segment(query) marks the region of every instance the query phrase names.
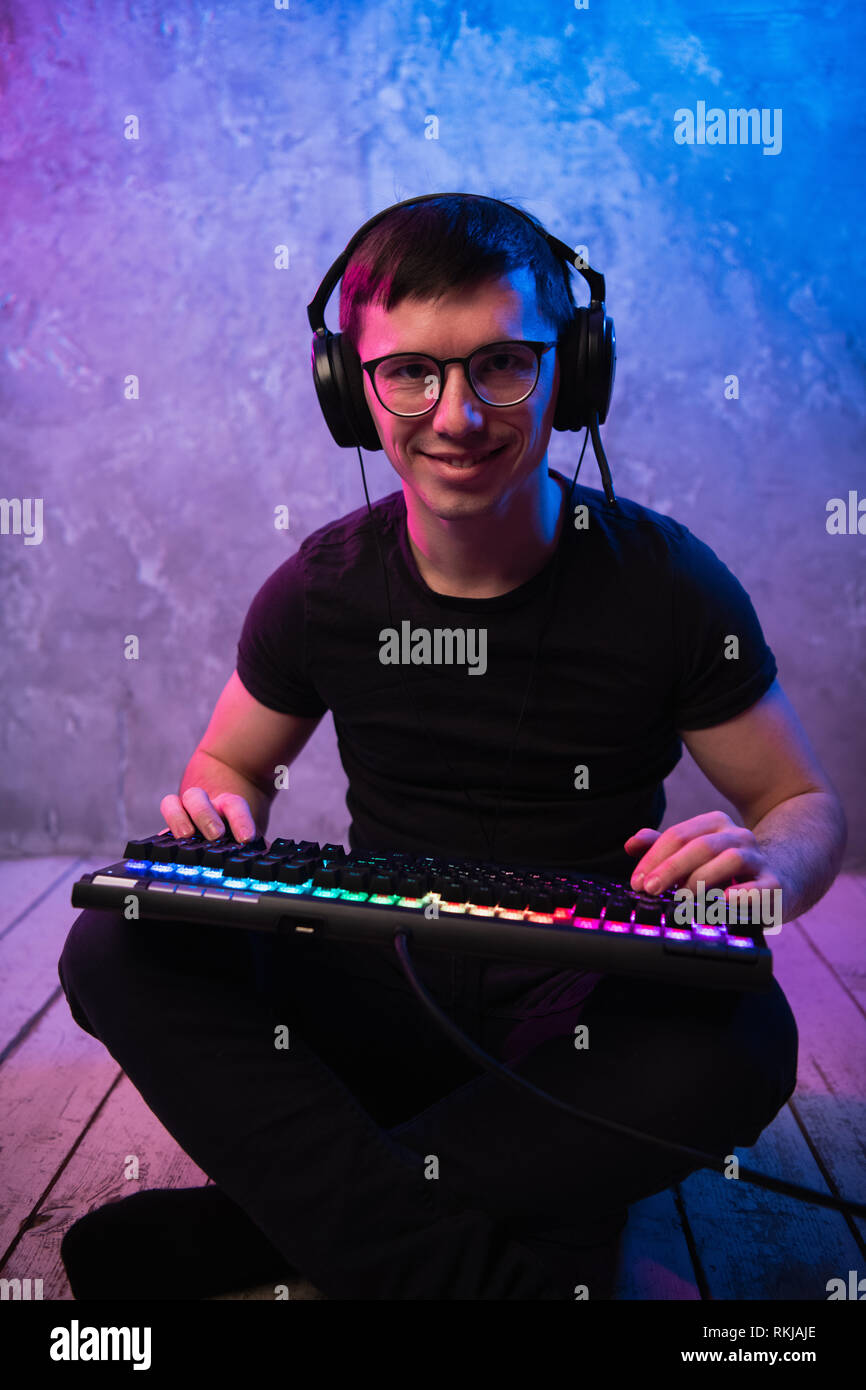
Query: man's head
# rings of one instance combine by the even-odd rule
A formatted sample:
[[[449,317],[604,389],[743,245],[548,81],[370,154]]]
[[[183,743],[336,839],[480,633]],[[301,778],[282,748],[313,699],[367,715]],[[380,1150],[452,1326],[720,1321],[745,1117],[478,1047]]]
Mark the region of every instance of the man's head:
[[[396,210],[374,227],[352,256],[341,282],[340,330],[362,363],[393,353],[424,353],[440,359],[465,357],[484,344],[527,341],[554,343],[574,313],[575,305],[567,271],[543,238],[522,216],[497,203],[462,194]],[[443,518],[477,515],[507,501],[534,473],[546,475],[546,455],[559,382],[558,354],[552,349],[539,355],[537,383],[528,398],[517,404],[500,406],[479,399],[458,363],[446,367],[440,393],[427,413],[404,418],[389,412],[378,396],[369,372],[364,372],[365,395],[387,456],[405,484],[432,513]],[[492,450],[500,451],[471,469],[459,471],[444,461],[478,456]],[[508,360],[500,357],[492,365],[499,370]]]

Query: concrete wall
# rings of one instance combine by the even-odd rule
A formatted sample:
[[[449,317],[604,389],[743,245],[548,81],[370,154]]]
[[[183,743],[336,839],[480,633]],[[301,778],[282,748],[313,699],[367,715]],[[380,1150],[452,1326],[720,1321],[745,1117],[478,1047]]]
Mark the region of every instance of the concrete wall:
[[[515,198],[604,271],[620,349],[614,401],[604,435],[617,491],[681,519],[722,557],[751,593],[789,694],[844,800],[851,824],[850,863],[865,862],[863,689],[866,636],[866,534],[827,534],[827,500],[866,487],[863,462],[862,55],[866,19],[852,7],[806,19],[787,3],[730,3],[708,15],[700,3],[621,4],[412,2],[171,5],[12,1],[0,8],[2,119],[0,126],[0,492],[7,499],[43,499],[42,535],[2,534],[2,855],[89,852],[118,856],[126,836],[160,828],[159,799],[177,783],[231,669],[243,614],[260,583],[315,527],[364,503],[356,454],[333,445],[313,395],[305,304],[356,226],[386,204],[422,192],[459,189]],[[346,837],[345,783],[329,718],[317,732],[276,804],[270,832]],[[767,138],[761,144],[677,144],[676,110],[765,108]],[[724,803],[686,758],[669,782],[668,823]],[[571,476],[581,436],[554,434],[549,461]],[[367,460],[371,496],[394,490],[395,477],[381,452]],[[289,505],[289,532],[274,529],[274,507]],[[590,448],[580,477],[598,485]],[[739,377],[739,399],[724,398],[728,375]],[[139,637],[139,659],[124,658],[128,635]],[[288,246],[288,267],[274,266],[278,245]],[[127,399],[128,375],[139,378],[139,398]]]

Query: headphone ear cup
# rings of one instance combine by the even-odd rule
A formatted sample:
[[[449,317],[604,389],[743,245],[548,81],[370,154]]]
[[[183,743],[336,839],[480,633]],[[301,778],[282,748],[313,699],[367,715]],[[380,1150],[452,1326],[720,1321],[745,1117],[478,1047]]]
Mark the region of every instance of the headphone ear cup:
[[[326,423],[337,445],[341,447],[361,447],[370,450],[381,449],[381,443],[363,393],[359,362],[354,377],[344,362],[341,335],[327,331],[324,335],[313,335],[311,351],[311,362],[317,398]]]
[[[315,334],[312,340],[311,351],[311,363],[316,393],[323,416],[334,440],[340,447],[347,447],[354,444],[353,432],[343,410],[331,362],[330,340],[332,336],[327,329],[324,335]]]
[[[606,315],[602,305],[584,310],[588,317],[586,350],[587,354],[585,374],[586,423],[589,424],[589,414],[597,411],[599,423],[603,423],[608,412],[612,393],[615,371],[616,352],[613,320]]]
[[[593,414],[597,411],[600,424],[605,420],[610,405],[615,369],[615,338],[612,318],[608,318],[601,307],[581,307],[576,310],[572,321],[559,340],[560,366],[560,387],[554,418],[554,429],[575,431],[587,427]]]
[[[581,379],[579,373],[580,341],[582,331],[581,316],[586,310],[578,309],[569,325],[559,337],[558,348],[560,371],[560,383],[552,428],[563,431],[569,431],[581,428],[580,415]]]
[[[344,403],[345,412],[353,426],[357,437],[357,444],[368,451],[381,450],[382,445],[364,393],[363,372],[357,351],[342,334],[332,335],[332,360],[338,381],[341,399]]]
[[[616,345],[614,325],[612,318],[605,316],[604,359],[604,365],[601,370],[602,379],[606,384],[605,390],[604,409],[599,411],[599,420],[602,424],[606,418],[610,404],[615,379],[616,359]]]

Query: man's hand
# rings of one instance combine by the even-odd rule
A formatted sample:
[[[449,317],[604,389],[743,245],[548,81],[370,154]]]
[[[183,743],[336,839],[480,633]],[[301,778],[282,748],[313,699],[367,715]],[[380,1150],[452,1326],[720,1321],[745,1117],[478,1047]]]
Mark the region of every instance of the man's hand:
[[[662,832],[645,827],[625,841],[624,848],[631,856],[641,856],[632,874],[631,885],[635,890],[656,893],[675,888],[688,889],[696,895],[698,880],[703,880],[705,888],[782,889],[784,898],[785,887],[751,831],[735,824],[727,814],[719,810],[700,815],[672,826]]]
[[[226,833],[225,821],[234,837],[240,843],[253,839],[258,833],[253,814],[247,800],[240,794],[225,792],[209,796],[202,787],[186,787],[180,796],[173,794],[165,795],[160,804],[160,811],[175,838],[183,838],[201,832],[209,839],[217,839]]]

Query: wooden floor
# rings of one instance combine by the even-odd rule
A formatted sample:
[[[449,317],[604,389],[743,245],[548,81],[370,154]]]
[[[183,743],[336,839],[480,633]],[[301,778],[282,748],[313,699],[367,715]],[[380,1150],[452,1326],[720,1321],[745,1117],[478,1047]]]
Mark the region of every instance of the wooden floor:
[[[43,1299],[71,1300],[59,1252],[63,1232],[86,1211],[144,1188],[203,1184],[208,1180],[156,1120],[104,1047],[75,1024],[59,985],[56,963],[77,910],[70,906],[71,885],[81,874],[103,866],[101,860],[52,858],[0,861],[0,1124],[0,1278],[42,1280]],[[866,875],[842,875],[819,905],[771,939],[775,972],[791,1004],[800,1032],[799,1078],[795,1095],[752,1149],[737,1150],[742,1163],[769,1174],[866,1202]],[[702,1170],[678,1186],[633,1206],[624,1236],[617,1298],[625,1300],[778,1299],[825,1300],[829,1278],[866,1275],[866,1222]],[[291,1299],[322,1299],[312,1285],[287,1277]],[[275,1297],[270,1286],[228,1295],[234,1299]],[[137,1182],[123,1176],[130,1154],[141,1161]]]

